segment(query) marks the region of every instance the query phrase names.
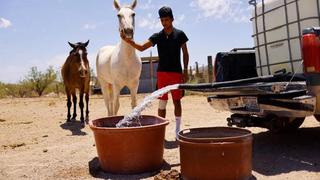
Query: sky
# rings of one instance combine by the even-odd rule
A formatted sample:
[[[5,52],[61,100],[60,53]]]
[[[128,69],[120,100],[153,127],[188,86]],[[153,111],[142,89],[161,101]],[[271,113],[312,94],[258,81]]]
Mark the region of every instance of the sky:
[[[116,45],[120,40],[118,25],[117,12],[113,5],[113,0],[0,0],[0,81],[4,83],[17,83],[25,78],[33,66],[44,72],[49,66],[53,66],[56,71],[60,70],[71,48],[68,43],[84,42],[90,40],[88,47],[88,57],[91,68],[95,70],[95,58],[99,49],[106,45]],[[189,66],[194,66],[197,61],[201,67],[207,63],[207,56],[215,56],[217,52],[228,51],[237,47],[253,47],[251,16],[252,7],[248,4],[248,0],[139,0],[135,9],[136,15],[136,20],[134,40],[138,43],[143,43],[154,33],[162,30],[158,14],[158,9],[165,5],[172,8],[174,16],[174,27],[183,30],[189,39],[187,43],[190,58]],[[142,57],[158,54],[155,46],[142,52],[137,52]],[[131,4],[133,0],[119,0],[120,4]]]

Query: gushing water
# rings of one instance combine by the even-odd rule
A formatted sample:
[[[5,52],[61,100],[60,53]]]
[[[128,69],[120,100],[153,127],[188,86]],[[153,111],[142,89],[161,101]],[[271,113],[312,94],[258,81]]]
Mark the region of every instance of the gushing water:
[[[140,124],[139,119],[141,113],[144,109],[152,104],[152,101],[166,93],[167,93],[172,90],[178,89],[179,88],[179,84],[175,84],[173,85],[167,86],[158,90],[154,92],[150,95],[144,98],[143,102],[141,103],[133,109],[131,113],[127,115],[120,121],[116,124],[116,127],[120,128],[121,127],[129,127],[133,125],[134,124]]]

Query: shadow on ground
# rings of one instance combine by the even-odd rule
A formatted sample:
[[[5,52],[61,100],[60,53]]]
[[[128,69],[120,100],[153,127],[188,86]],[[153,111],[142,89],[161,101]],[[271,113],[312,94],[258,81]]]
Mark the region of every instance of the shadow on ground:
[[[103,171],[100,166],[98,157],[94,157],[88,164],[90,173],[93,177],[103,179],[108,179],[119,180],[123,179],[138,180],[138,179],[154,177],[156,175],[162,170],[169,170],[173,167],[175,166],[179,166],[179,164],[177,165],[171,165],[164,161],[162,166],[159,170],[155,171],[138,174],[127,175],[115,174],[108,173]]]
[[[157,176],[159,176],[160,172],[162,175],[162,172],[168,172],[174,169],[178,169],[173,167],[175,167],[181,166],[179,165],[181,164],[168,164],[165,160],[163,163],[161,168],[157,171],[150,172],[138,174],[126,175],[112,174],[104,172],[100,167],[98,157],[94,157],[88,164],[90,173],[93,177],[103,179],[107,179],[120,180],[125,179],[136,180],[144,178],[149,178]],[[256,177],[252,175],[249,179],[250,180],[256,180]],[[181,177],[179,178],[174,178],[170,180],[181,179]]]
[[[63,129],[68,130],[72,132],[72,136],[82,136],[87,135],[87,133],[82,131],[83,127],[84,128],[83,124],[79,121],[74,121],[76,120],[69,122],[64,121],[66,122],[62,124],[59,126]]]
[[[171,149],[178,148],[178,146],[179,142],[177,140],[173,141],[169,141],[165,140],[164,144],[164,148],[167,149]]]
[[[320,128],[300,128],[298,131],[290,133],[272,133],[268,131],[259,133],[253,135],[253,170],[259,173],[267,176],[270,175],[276,175],[284,173],[288,173],[294,171],[299,171],[320,172]]]

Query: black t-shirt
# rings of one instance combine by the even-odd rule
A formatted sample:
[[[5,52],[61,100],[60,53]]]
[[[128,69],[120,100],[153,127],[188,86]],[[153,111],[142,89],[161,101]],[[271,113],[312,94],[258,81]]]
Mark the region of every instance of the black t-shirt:
[[[157,71],[162,72],[176,72],[180,73],[182,72],[181,61],[181,47],[184,43],[188,41],[188,39],[184,32],[178,29],[174,28],[173,29],[172,33],[167,36],[163,29],[161,32],[155,33],[148,39],[152,42],[153,46],[157,45],[158,54],[159,58],[159,62]]]

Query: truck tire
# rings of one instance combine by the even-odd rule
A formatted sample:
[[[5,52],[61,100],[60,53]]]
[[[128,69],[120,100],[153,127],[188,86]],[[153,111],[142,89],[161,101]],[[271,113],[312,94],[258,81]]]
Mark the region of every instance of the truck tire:
[[[294,117],[274,117],[271,121],[271,123],[269,129],[270,131],[275,132],[290,132],[295,131],[303,124],[305,117],[300,118]]]

